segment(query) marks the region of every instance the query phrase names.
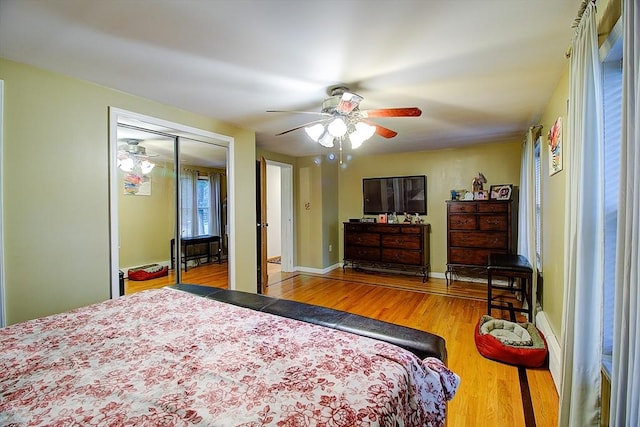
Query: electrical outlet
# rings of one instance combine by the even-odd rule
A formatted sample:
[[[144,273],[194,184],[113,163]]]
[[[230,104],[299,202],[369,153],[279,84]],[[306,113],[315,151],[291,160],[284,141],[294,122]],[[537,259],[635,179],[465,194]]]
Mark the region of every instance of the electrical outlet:
[[[329,252],[332,252],[332,246],[330,243],[328,248]]]

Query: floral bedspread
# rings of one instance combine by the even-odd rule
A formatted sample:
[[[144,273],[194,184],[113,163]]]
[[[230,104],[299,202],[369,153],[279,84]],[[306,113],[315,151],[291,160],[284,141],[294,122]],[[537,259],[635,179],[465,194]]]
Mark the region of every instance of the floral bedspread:
[[[0,329],[0,425],[165,426],[209,425],[225,426],[443,426],[447,401],[455,394],[460,379],[435,358],[421,360],[399,347],[347,333],[251,310],[166,288],[141,293]]]

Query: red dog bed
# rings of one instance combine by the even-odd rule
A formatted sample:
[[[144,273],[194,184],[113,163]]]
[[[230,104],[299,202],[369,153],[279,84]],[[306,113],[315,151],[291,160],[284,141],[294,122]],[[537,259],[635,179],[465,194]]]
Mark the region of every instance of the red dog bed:
[[[477,349],[484,357],[513,365],[533,368],[542,366],[546,360],[547,352],[547,344],[543,334],[531,323],[515,323],[485,315],[479,320],[475,330],[475,341]]]
[[[168,274],[168,266],[162,266],[158,264],[152,264],[130,269],[128,271],[128,279],[135,281],[142,281],[169,275]]]

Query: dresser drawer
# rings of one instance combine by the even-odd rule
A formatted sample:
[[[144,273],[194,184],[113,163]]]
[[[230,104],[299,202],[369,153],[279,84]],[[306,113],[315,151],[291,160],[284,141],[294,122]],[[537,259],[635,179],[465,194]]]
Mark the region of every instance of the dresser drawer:
[[[498,249],[508,249],[508,237],[506,233],[498,232],[450,232],[449,237],[449,243],[451,247],[483,248]]]
[[[508,218],[504,215],[484,215],[478,217],[479,227],[480,230],[508,231]]]
[[[422,265],[422,251],[396,250],[384,248],[381,254],[381,261],[387,263],[392,263],[410,265]]]
[[[487,202],[483,203],[478,203],[478,212],[482,213],[489,212],[506,212],[508,211],[508,207],[507,203],[498,203]]]
[[[480,266],[486,266],[488,263],[488,256],[492,253],[507,253],[507,251],[498,250],[478,249],[452,248],[449,251],[449,263],[452,264],[471,265]]]
[[[351,233],[347,232],[345,235],[345,245],[354,245],[371,246],[378,247],[380,244],[380,234],[372,233]]]
[[[422,245],[421,241],[420,236],[403,234],[392,234],[388,235],[382,235],[382,246],[391,248],[414,249],[420,249]]]
[[[419,226],[403,225],[401,228],[401,233],[408,234],[418,235],[422,235],[422,233],[423,227]]]
[[[372,232],[381,233],[400,233],[402,228],[398,225],[390,225],[386,224],[384,225],[370,225],[368,229],[368,231]]]
[[[473,230],[477,229],[477,215],[461,214],[453,214],[449,216],[449,228],[452,230]]]
[[[475,213],[477,210],[477,203],[473,202],[460,202],[458,203],[452,203],[448,205],[449,213]]]
[[[346,251],[344,256],[345,260],[355,260],[376,261],[380,260],[380,247],[356,246],[352,246],[346,245],[344,250]]]

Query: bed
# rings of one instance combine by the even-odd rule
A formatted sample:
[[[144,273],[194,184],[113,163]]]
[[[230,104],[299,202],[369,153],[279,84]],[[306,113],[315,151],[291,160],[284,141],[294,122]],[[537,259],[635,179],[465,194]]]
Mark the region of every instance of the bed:
[[[147,291],[0,329],[0,425],[127,425],[308,426],[444,425],[447,403],[455,394],[460,380],[440,358],[431,356],[422,359],[412,351],[386,341],[321,325],[311,319],[301,320],[269,313],[263,299],[260,310],[220,299],[238,300],[238,293],[217,291],[218,299],[198,287],[180,286]],[[381,330],[374,319],[368,329],[379,335]],[[320,317],[327,321],[331,309],[322,309]]]

